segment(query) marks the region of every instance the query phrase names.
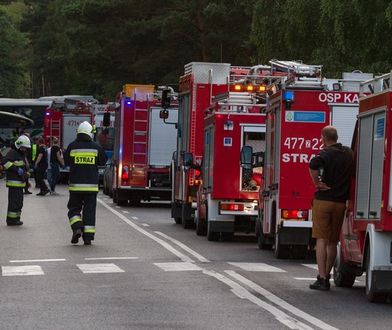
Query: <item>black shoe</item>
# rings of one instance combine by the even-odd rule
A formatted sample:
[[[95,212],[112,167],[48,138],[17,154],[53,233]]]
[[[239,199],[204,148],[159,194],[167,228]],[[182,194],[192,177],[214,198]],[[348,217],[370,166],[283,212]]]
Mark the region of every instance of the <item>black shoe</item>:
[[[330,276],[329,276],[326,278],[321,278],[318,274],[317,279],[314,283],[309,285],[309,288],[312,289],[317,290],[326,291],[330,290],[330,285],[329,280]]]
[[[72,244],[77,244],[79,240],[80,236],[81,238],[82,233],[81,229],[76,229],[73,233],[71,241]]]
[[[18,221],[14,221],[10,222],[7,221],[7,226],[18,226],[23,225],[23,222],[19,220]]]
[[[84,239],[84,245],[91,245],[92,243],[90,239]]]
[[[44,196],[50,192],[51,191],[47,190],[45,191],[41,191],[38,193],[36,194],[39,196]]]
[[[31,194],[33,193],[27,190],[23,193],[26,194]]]

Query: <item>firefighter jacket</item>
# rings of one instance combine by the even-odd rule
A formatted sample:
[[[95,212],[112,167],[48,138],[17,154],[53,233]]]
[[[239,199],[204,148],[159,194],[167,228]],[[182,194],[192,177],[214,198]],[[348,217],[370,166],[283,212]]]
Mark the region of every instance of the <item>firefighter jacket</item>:
[[[92,141],[88,135],[84,134],[78,134],[76,140],[70,144],[64,154],[65,165],[70,166],[69,183],[69,192],[98,192],[99,188],[98,183],[99,178],[98,175],[98,166],[104,166],[107,159],[105,152],[99,145]]]
[[[13,147],[6,155],[2,161],[4,170],[6,171],[6,186],[8,187],[25,188],[25,181],[27,177],[27,170],[26,157],[25,153]]]

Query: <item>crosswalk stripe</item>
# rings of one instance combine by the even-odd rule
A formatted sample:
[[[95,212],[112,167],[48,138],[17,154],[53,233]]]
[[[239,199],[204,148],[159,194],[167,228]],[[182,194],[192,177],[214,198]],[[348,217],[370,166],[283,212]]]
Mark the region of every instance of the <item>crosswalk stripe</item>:
[[[287,272],[284,270],[276,267],[263,263],[254,263],[236,262],[228,262],[228,264],[235,266],[247,271],[260,272]]]
[[[153,264],[165,271],[201,271],[202,269],[198,266],[192,263],[188,262],[170,262],[166,263],[155,263]]]
[[[27,266],[2,266],[2,276],[21,276],[40,275],[44,275],[44,273],[40,265],[29,265]]]
[[[125,271],[116,265],[112,263],[107,263],[103,264],[77,264],[77,266],[84,274],[97,273],[120,273],[125,272]]]

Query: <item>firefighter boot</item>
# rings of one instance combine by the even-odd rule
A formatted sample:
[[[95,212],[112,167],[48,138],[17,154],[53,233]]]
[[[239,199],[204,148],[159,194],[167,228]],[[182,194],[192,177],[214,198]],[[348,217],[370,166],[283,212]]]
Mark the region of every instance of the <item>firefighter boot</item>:
[[[85,245],[91,245],[92,243],[93,237],[92,237],[89,235],[83,235],[84,246]]]
[[[82,230],[80,228],[73,230],[73,233],[71,241],[72,244],[77,244],[82,234]]]
[[[7,219],[7,226],[18,226],[23,225],[23,222],[19,220],[13,221],[8,221]]]

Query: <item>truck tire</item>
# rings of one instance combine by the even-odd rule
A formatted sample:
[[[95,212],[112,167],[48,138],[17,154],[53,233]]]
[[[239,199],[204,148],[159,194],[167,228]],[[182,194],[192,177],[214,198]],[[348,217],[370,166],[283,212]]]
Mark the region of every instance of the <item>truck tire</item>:
[[[375,292],[374,288],[372,285],[372,273],[370,267],[370,253],[369,248],[367,248],[366,253],[366,294],[368,301],[376,303],[385,303],[388,297],[388,293],[380,292]]]
[[[306,245],[294,245],[291,247],[292,253],[292,257],[295,259],[306,259],[308,255],[308,246]]]
[[[276,258],[279,259],[288,259],[290,256],[290,246],[288,245],[284,245],[280,243],[279,234],[280,233],[276,233],[275,236],[275,249],[274,253]]]
[[[218,241],[219,239],[220,234],[221,233],[212,231],[211,227],[211,223],[209,222],[207,222],[207,240],[210,241]]]
[[[261,222],[260,224],[261,219],[256,219],[255,232],[256,232],[257,242],[259,249],[264,250],[270,250],[272,247],[272,245],[268,240],[263,233],[261,226]]]
[[[333,276],[334,282],[337,287],[342,287],[351,288],[354,284],[356,276],[356,273],[352,267],[346,263],[344,261],[342,257],[340,243],[338,246],[338,250],[337,255],[333,269]]]
[[[222,241],[233,241],[234,239],[234,232],[222,232],[221,235]]]
[[[179,217],[175,217],[174,220],[176,224],[182,224],[182,218]]]
[[[199,213],[200,212],[195,212],[195,218],[196,230],[196,234],[199,236],[206,236],[207,232],[207,205],[205,206],[206,210],[206,218],[204,219],[200,218]]]

